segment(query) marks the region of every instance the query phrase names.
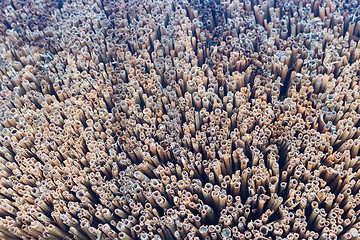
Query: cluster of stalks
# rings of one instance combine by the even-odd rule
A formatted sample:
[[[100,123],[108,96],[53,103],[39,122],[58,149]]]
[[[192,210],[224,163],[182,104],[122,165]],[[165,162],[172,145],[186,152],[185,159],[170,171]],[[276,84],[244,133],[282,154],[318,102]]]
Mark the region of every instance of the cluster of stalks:
[[[143,0],[2,0],[0,6],[0,236],[4,239],[116,239],[120,240],[137,239],[242,239],[360,239],[360,85],[359,81],[360,67],[360,5],[357,1],[319,0]]]

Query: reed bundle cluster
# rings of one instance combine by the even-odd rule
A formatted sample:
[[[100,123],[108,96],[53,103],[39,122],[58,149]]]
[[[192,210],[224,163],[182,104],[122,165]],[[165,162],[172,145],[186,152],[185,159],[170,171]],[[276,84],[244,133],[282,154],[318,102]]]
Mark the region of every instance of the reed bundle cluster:
[[[358,1],[318,0],[175,0],[2,0],[0,5],[0,238],[5,239],[190,239],[360,239],[360,89],[359,79],[360,67],[360,5]]]

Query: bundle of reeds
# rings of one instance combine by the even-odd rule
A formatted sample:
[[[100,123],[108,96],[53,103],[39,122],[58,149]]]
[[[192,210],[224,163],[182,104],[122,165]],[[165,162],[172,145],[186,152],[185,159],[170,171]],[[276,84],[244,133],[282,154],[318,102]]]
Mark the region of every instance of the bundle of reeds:
[[[315,0],[247,0],[243,1],[213,0],[3,0],[0,5],[0,235],[2,239],[250,239],[359,239],[360,223],[360,89],[359,79],[360,67],[360,5],[359,1]]]

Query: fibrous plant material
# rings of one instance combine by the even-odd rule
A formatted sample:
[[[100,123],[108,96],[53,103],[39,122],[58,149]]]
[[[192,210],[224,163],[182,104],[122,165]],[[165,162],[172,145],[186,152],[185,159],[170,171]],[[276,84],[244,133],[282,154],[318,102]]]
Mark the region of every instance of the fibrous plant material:
[[[258,0],[235,1],[215,0],[143,0],[2,0],[0,6],[0,237],[6,239],[301,239],[360,239],[360,120],[359,60],[360,56],[360,5],[358,1],[318,0],[296,0],[292,1]]]

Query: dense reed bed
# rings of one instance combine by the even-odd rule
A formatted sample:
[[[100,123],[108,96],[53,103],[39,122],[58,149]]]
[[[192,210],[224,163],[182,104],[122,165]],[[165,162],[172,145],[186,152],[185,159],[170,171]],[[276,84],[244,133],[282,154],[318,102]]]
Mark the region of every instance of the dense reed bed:
[[[360,4],[356,1],[314,0],[247,0],[243,1],[209,0],[146,0],[142,1],[130,0],[2,0],[0,5],[0,238],[5,239],[207,239],[359,239],[360,223],[360,121],[359,61],[360,55]]]

